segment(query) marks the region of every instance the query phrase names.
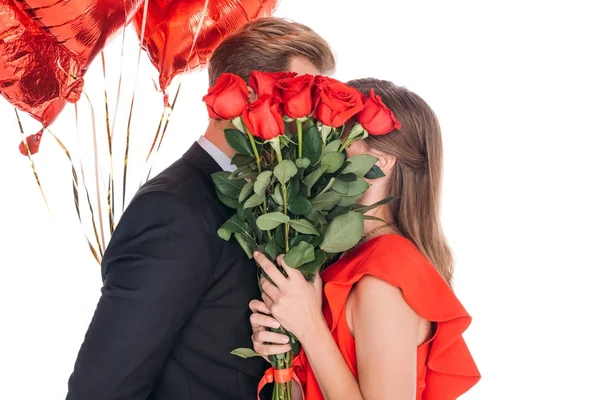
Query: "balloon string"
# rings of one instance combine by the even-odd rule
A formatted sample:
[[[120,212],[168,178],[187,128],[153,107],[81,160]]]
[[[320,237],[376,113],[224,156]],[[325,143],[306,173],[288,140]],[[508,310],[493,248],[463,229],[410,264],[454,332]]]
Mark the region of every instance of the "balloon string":
[[[131,124],[135,100],[135,96],[138,79],[140,63],[142,51],[142,42],[140,42],[137,61],[134,83],[134,87],[130,106],[127,126],[125,150],[123,166],[123,184],[122,211],[124,212],[125,208],[126,196],[127,172],[130,141]],[[143,38],[145,33],[146,22],[148,9],[148,0],[144,0],[144,5],[141,34],[140,37]]]
[[[121,52],[120,59],[119,77],[117,89],[117,93],[114,112],[113,115],[113,122],[111,128],[111,132],[115,132],[115,127],[117,119],[117,115],[119,108],[121,91],[123,72],[124,54],[124,50],[126,34],[126,30],[124,27],[122,30]],[[124,20],[127,21],[127,13],[126,0],[123,0]],[[113,195],[113,205],[114,203],[114,193]]]
[[[206,0],[208,1],[205,1],[200,20],[198,25],[195,31],[193,40],[186,62],[186,73],[189,69],[189,62],[193,54],[194,50],[198,37],[203,25],[207,12],[207,10],[208,4],[210,0]]]
[[[166,101],[156,133],[146,160],[147,165],[151,157],[154,159],[160,148],[165,136],[169,124],[170,118],[174,110],[181,87],[181,82],[176,91],[173,102],[170,106]],[[207,13],[207,9],[209,1],[206,1],[202,11],[200,20],[194,34],[192,45],[186,61],[186,72],[189,71],[189,62],[194,52],[194,48],[197,41]],[[155,163],[151,161],[145,181],[148,181]],[[161,133],[160,129],[166,117],[166,121]],[[141,37],[143,37],[143,29],[146,27],[144,22],[142,29],[142,33]],[[158,146],[156,146],[157,141],[158,139]],[[156,151],[152,152],[156,147]],[[160,140],[159,137],[159,131],[160,133]]]
[[[47,209],[50,214],[50,210],[49,205],[45,194],[42,187],[40,179],[34,163],[30,149],[26,139],[23,127],[17,110],[15,107],[15,113],[18,123],[23,143],[27,151],[28,158],[30,162],[30,165],[39,189]]]
[[[151,158],[152,158],[147,175],[145,181],[149,180],[154,165],[154,161],[159,150],[161,146],[170,121],[171,116],[176,104],[177,100],[181,87],[181,83],[180,83],[175,94],[172,105],[166,104],[163,111],[152,146],[149,152],[146,161],[147,165],[149,160]],[[158,139],[158,144],[155,151],[153,152],[155,146]],[[162,125],[163,128],[161,133],[160,129]],[[160,140],[159,137],[159,132],[160,134]],[[163,122],[165,122],[163,127]]]
[[[108,209],[108,214],[110,235],[112,235],[114,231],[114,178],[112,146],[112,137],[110,125],[109,111],[107,87],[106,67],[104,51],[101,52],[102,67],[104,79],[104,83],[105,119],[108,143],[109,159],[110,164],[107,195]]]
[[[95,176],[97,203],[98,207],[97,211],[98,213],[98,225],[96,224],[95,215],[89,194],[89,191],[86,184],[85,173],[81,156],[80,159],[82,178],[90,210],[94,232],[97,241],[101,256],[103,256],[103,251],[106,247],[104,237],[104,227],[102,219],[102,213],[100,187],[99,164],[97,146],[97,139],[95,117],[93,106],[86,92],[83,92],[89,103],[91,113],[92,125],[92,130],[94,142],[94,162]],[[78,112],[77,105],[75,105],[76,119],[78,137],[79,139],[78,116]],[[102,246],[100,243],[101,240]]]
[[[100,264],[101,262],[101,258],[98,254],[87,234],[85,231],[83,222],[81,216],[79,201],[79,182],[75,166],[69,151],[59,138],[55,135],[48,129],[47,130],[48,134],[50,134],[61,148],[71,164],[72,176],[73,194],[74,202],[79,221],[83,231],[84,236],[88,244],[90,250],[96,261]],[[90,206],[91,211],[91,203],[88,194],[88,203]],[[93,213],[92,216],[93,219]]]

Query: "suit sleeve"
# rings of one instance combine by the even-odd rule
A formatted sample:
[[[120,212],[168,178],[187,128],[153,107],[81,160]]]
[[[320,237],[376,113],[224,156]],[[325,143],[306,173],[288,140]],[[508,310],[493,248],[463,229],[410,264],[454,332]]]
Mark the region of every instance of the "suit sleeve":
[[[146,399],[168,355],[177,334],[189,317],[205,291],[212,269],[205,225],[198,213],[171,194],[156,192],[142,195],[129,206],[118,225],[102,261],[102,269],[105,276],[101,296],[78,356],[70,379],[67,400],[89,400]]]

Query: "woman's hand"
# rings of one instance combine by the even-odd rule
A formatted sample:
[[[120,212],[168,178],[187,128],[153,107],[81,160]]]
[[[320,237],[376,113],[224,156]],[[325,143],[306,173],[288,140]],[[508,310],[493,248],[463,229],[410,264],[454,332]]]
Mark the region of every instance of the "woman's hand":
[[[279,328],[280,324],[276,319],[269,315],[270,313],[265,303],[258,300],[252,300],[249,305],[252,312],[250,319],[253,332],[252,339],[254,351],[259,354],[268,361],[267,357],[270,355],[282,354],[291,350],[291,346],[288,344],[289,340],[288,336],[266,330],[269,328]]]
[[[262,298],[270,314],[288,331],[293,333],[301,342],[315,328],[327,328],[322,312],[322,280],[318,274],[314,283],[307,282],[301,272],[287,266],[283,260],[283,256],[279,256],[277,260],[288,276],[287,279],[268,258],[259,252],[254,252],[254,258],[274,284],[263,276],[260,281],[263,292]]]

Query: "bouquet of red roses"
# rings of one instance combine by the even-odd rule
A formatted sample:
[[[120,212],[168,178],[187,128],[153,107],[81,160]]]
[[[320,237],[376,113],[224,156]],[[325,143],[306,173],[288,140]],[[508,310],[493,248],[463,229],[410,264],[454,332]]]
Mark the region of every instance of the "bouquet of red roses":
[[[249,103],[249,88],[241,77],[228,73],[222,74],[204,98],[210,117],[231,121],[231,129],[225,129],[226,140],[236,153],[231,161],[238,169],[232,173],[223,171],[212,175],[217,195],[222,202],[237,212],[217,231],[224,240],[234,237],[250,258],[256,249],[273,260],[284,252],[286,264],[303,272],[311,281],[328,260],[356,245],[362,237],[365,212],[389,200],[369,206],[362,206],[355,203],[370,186],[365,179],[374,179],[384,175],[375,164],[378,159],[369,155],[358,155],[347,158],[345,148],[369,135],[382,135],[400,127],[392,113],[373,91],[367,96],[337,80],[321,76],[301,75],[287,72],[275,73],[252,72],[249,83],[258,98]],[[269,357],[276,372],[273,399],[291,400],[290,370],[293,357],[300,349],[294,334],[279,330],[288,335],[293,349],[290,353]],[[251,349],[235,349],[233,354],[244,357],[257,356]]]

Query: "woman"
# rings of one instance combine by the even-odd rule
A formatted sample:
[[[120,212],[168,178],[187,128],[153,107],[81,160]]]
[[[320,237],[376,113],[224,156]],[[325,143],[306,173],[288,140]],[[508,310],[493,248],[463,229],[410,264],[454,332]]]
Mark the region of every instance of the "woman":
[[[456,399],[478,381],[479,373],[461,336],[472,320],[454,294],[450,286],[453,272],[451,253],[442,231],[439,218],[439,204],[442,168],[442,145],[440,129],[434,113],[419,96],[390,82],[373,79],[360,79],[348,83],[367,95],[373,88],[402,124],[401,128],[383,136],[371,136],[348,147],[348,155],[369,154],[376,156],[385,177],[374,180],[360,202],[369,205],[392,195],[397,199],[370,212],[381,220],[366,220],[363,238],[359,244],[321,274],[323,282],[318,277],[314,284],[305,281],[301,273],[284,265],[281,256],[278,261],[288,274],[287,278],[263,255],[256,253],[255,258],[275,285],[262,278],[263,301],[251,302],[254,349],[264,357],[290,350],[286,336],[270,332],[265,328],[282,326],[297,336],[304,349],[294,363],[307,400],[367,399],[444,400]],[[322,296],[326,299],[322,308]]]

